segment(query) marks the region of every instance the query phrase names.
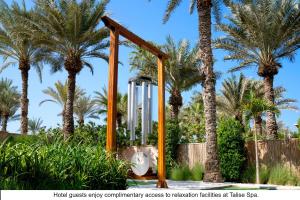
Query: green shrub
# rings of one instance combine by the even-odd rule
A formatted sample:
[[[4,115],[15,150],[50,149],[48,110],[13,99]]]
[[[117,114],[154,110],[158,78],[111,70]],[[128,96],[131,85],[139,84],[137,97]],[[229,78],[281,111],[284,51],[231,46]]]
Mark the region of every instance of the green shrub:
[[[180,181],[185,180],[189,180],[193,177],[192,176],[191,172],[188,166],[184,165],[185,166],[177,166],[171,170],[171,179],[173,180]]]
[[[255,183],[256,177],[255,177],[256,175],[255,166],[251,165],[249,166],[247,166],[244,170],[241,175],[241,182],[244,183]]]
[[[175,167],[176,165],[177,147],[179,142],[180,134],[180,128],[177,120],[171,120],[166,122],[166,163],[167,177],[170,177],[171,173],[171,169]]]
[[[196,181],[200,181],[203,180],[204,172],[204,168],[201,164],[197,163],[191,170],[192,180]]]
[[[242,137],[243,128],[241,124],[237,121],[231,118],[226,118],[228,119],[223,119],[219,122],[217,130],[218,136],[218,150],[222,175],[226,181],[236,181],[240,180],[240,175],[243,168],[245,164],[246,159],[244,147],[244,141]]]
[[[186,165],[178,165],[172,169],[171,170],[171,174],[170,176],[172,180],[180,181],[184,180],[188,180],[199,181],[203,180],[204,172],[204,168],[201,164],[197,164],[191,169]]]
[[[260,183],[263,184],[267,184],[269,180],[270,174],[270,170],[266,167],[261,167],[260,170]]]
[[[299,180],[299,178],[292,173],[285,167],[281,165],[278,165],[271,169],[270,173],[269,182],[268,182],[269,184],[284,185],[297,185]]]
[[[127,185],[126,179],[129,166],[126,162],[112,158],[114,157],[107,157],[102,147],[91,146],[80,144],[76,144],[58,141],[47,143],[41,140],[34,144],[30,144],[27,142],[21,142],[17,143],[8,141],[0,146],[0,189],[75,189],[79,190],[86,189],[126,189]]]

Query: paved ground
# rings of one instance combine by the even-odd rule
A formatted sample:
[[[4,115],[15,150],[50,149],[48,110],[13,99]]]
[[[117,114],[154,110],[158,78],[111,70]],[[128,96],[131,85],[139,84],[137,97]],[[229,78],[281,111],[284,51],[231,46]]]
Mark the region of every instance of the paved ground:
[[[185,190],[214,190],[223,189],[227,187],[237,187],[242,189],[245,188],[250,189],[248,188],[256,189],[287,190],[300,190],[300,187],[288,186],[269,185],[263,184],[251,184],[229,183],[230,182],[222,183],[205,183],[201,181],[177,181],[167,180],[168,188],[168,189]],[[130,180],[131,182],[129,189],[130,190],[143,189],[147,189],[156,190],[156,180],[149,180],[145,181],[135,180]]]

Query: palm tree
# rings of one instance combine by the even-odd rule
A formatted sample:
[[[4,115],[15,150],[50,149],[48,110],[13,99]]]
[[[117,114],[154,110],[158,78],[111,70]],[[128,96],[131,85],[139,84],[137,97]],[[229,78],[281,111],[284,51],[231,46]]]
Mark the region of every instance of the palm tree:
[[[204,181],[211,182],[222,182],[223,180],[220,171],[217,147],[216,125],[216,97],[215,86],[216,80],[215,74],[213,68],[213,58],[211,42],[211,26],[212,10],[216,18],[216,22],[220,20],[219,9],[219,4],[223,1],[215,0],[191,0],[190,7],[191,15],[196,8],[198,15],[198,26],[200,42],[200,46],[199,57],[202,61],[202,65],[198,67],[200,76],[204,76],[204,80],[202,84],[204,88],[203,94],[204,102],[205,122],[205,126],[207,137],[207,154],[205,166],[205,172]],[[183,0],[169,0],[167,7],[164,17],[164,22],[168,21],[172,13],[180,4]]]
[[[28,130],[28,107],[29,103],[28,96],[28,74],[31,67],[34,67],[41,79],[41,72],[42,68],[41,64],[42,58],[41,49],[38,41],[33,38],[34,32],[31,26],[26,19],[32,19],[32,11],[26,11],[25,1],[23,1],[23,5],[19,6],[15,1],[10,8],[3,0],[0,0],[0,25],[0,55],[2,55],[5,61],[4,65],[0,68],[0,72],[1,72],[8,67],[12,66],[16,63],[18,63],[18,67],[21,73],[22,81],[22,94],[20,99],[21,105],[21,134],[27,134]]]
[[[2,121],[2,127],[1,131],[7,132],[7,126],[8,120],[15,120],[19,118],[19,115],[15,115],[20,106],[19,100],[20,96],[19,92],[17,91],[17,87],[13,86],[13,82],[11,80],[5,79],[1,79],[0,82],[0,110]]]
[[[117,97],[117,113],[116,118],[117,126],[118,128],[122,127],[122,123],[126,121],[127,111],[127,98],[128,100],[127,94],[124,95],[118,92]],[[102,93],[98,92],[95,92],[96,96],[95,97],[95,102],[98,107],[98,113],[106,115],[107,114],[108,104],[108,97],[107,90],[104,86],[102,89]]]
[[[44,60],[52,65],[53,72],[64,69],[68,72],[68,84],[67,99],[64,118],[65,118],[63,127],[65,140],[74,132],[74,123],[73,112],[76,83],[76,75],[85,67],[89,67],[93,73],[93,66],[87,60],[94,57],[108,61],[108,56],[103,51],[110,46],[107,40],[109,33],[108,28],[99,28],[99,24],[104,13],[108,0],[103,0],[100,3],[94,0],[77,1],[61,0],[56,1],[38,0],[37,3],[37,7],[36,20],[39,24],[41,32],[41,37],[46,37],[45,44],[45,51],[52,54]]]
[[[273,104],[277,109],[279,114],[281,110],[294,110],[294,111],[298,110],[298,108],[294,103],[298,102],[296,101],[298,100],[290,98],[286,98],[285,99],[284,94],[286,91],[286,89],[284,87],[280,86],[274,88],[274,104]],[[265,94],[264,85],[265,84],[261,81],[250,80],[250,92],[252,92],[256,97],[257,98],[263,99]],[[263,125],[264,119],[263,121],[263,116],[257,116],[255,120],[254,120],[256,129],[259,129],[258,133],[264,135],[263,132]]]
[[[191,49],[189,42],[190,41],[184,40],[179,41],[177,45],[169,35],[166,40],[166,44],[161,47],[170,57],[165,63],[166,75],[166,90],[170,93],[169,102],[171,109],[170,114],[172,119],[178,120],[179,109],[183,104],[182,96],[181,93],[185,91],[189,90],[194,86],[202,81],[202,77],[199,76],[197,66],[199,66],[201,62],[197,58],[198,46]],[[148,76],[150,75],[157,82],[157,70],[156,57],[148,52],[144,50],[137,46],[131,55],[131,62],[130,62],[132,71],[137,68],[139,75]]]
[[[66,108],[67,101],[68,85],[67,81],[66,80],[64,84],[59,81],[57,81],[54,88],[49,87],[42,92],[50,97],[49,99],[46,99],[40,102],[40,106],[41,105],[46,102],[52,102],[57,104],[61,106],[62,108],[62,112],[58,114],[61,115],[62,115],[62,121],[64,125],[64,116]],[[85,95],[85,91],[77,86],[75,89],[75,91],[74,100],[78,99],[80,96]]]
[[[43,122],[44,121],[39,118],[38,119],[32,118],[34,119],[29,119],[29,123],[28,124],[30,133],[34,135],[40,131],[43,127],[42,126]]]
[[[231,3],[229,7],[233,14],[229,18],[229,24],[220,24],[220,29],[228,35],[216,41],[216,47],[227,50],[229,54],[224,60],[237,60],[240,64],[230,70],[233,71],[240,70],[248,67],[255,66],[258,68],[257,74],[264,78],[264,89],[265,99],[270,103],[274,104],[274,88],[273,86],[274,76],[278,74],[279,70],[282,66],[280,60],[287,58],[292,62],[296,51],[299,47],[300,37],[299,25],[300,21],[300,10],[296,5],[296,1],[292,0],[283,1],[281,0],[263,0],[259,1],[243,1],[243,3]],[[267,136],[274,139],[277,135],[277,126],[275,113],[267,111]]]
[[[227,79],[223,81],[222,85],[221,94],[221,95],[217,97],[217,105],[220,111],[230,116],[232,116],[244,126],[244,119],[243,121],[244,113],[243,106],[245,103],[246,98],[250,90],[251,82],[250,80],[246,79],[244,75],[240,73],[239,77],[235,76],[234,75]]]
[[[85,118],[91,118],[96,119],[100,118],[97,115],[96,102],[89,96],[80,96],[79,98],[75,100],[74,111],[74,113],[78,120],[78,124],[82,126],[84,123]]]
[[[256,126],[259,122],[257,122],[258,118],[259,120],[260,118],[264,112],[268,111],[272,111],[275,113],[277,110],[275,106],[267,101],[261,98],[257,98],[257,97],[254,92],[250,92],[250,93],[247,97],[247,98],[243,107],[246,112],[246,117],[249,118],[253,118],[255,122],[255,131],[254,135],[255,139],[255,147],[256,167],[256,183],[259,184],[259,166],[258,153],[257,134],[261,135],[262,133],[261,134],[262,129],[261,128]]]

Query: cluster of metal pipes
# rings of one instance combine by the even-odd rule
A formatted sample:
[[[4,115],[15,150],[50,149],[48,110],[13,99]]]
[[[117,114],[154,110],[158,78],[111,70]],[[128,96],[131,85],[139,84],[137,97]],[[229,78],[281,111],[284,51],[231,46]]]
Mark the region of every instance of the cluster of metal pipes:
[[[152,131],[152,82],[151,78],[139,76],[129,79],[128,84],[128,108],[127,106],[128,111],[127,128],[130,132],[130,137],[131,145],[136,139],[135,128],[138,127],[138,113],[141,109],[141,144],[146,146],[147,142],[147,137]],[[141,103],[139,106],[139,88],[141,88]]]

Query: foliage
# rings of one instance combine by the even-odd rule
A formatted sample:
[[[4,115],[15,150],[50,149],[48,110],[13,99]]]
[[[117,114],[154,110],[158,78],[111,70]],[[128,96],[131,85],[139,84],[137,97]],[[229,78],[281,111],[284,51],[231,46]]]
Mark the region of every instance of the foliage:
[[[98,114],[97,116],[97,111],[96,107],[95,100],[90,97],[92,96],[87,96],[83,95],[76,99],[75,98],[74,111],[74,115],[76,116],[79,125],[83,125],[85,121],[86,118],[95,119],[99,119]]]
[[[280,59],[287,58],[292,61],[296,51],[299,47],[300,35],[298,24],[300,23],[299,10],[296,5],[296,2],[292,0],[285,1],[277,0],[264,0],[260,1],[245,1],[238,3],[232,3],[229,7],[232,13],[227,24],[220,24],[218,27],[228,35],[221,38],[216,41],[216,47],[229,51],[229,55],[224,58],[227,60],[237,60],[239,64],[231,70],[239,70],[248,67],[254,66],[259,68],[258,72],[262,76],[269,74],[276,75],[281,65],[279,62]]]
[[[192,173],[191,179],[194,181],[201,181],[203,179],[204,173],[204,168],[201,164],[197,163],[196,163],[194,167],[191,170],[191,175]]]
[[[167,177],[169,177],[171,172],[171,170],[175,165],[177,153],[177,147],[179,142],[180,134],[180,128],[178,124],[178,121],[171,120],[166,123],[166,161]]]
[[[297,176],[290,172],[290,170],[284,166],[280,165],[277,165],[270,170],[270,175],[268,183],[270,184],[285,185],[297,185],[300,180],[299,179]]]
[[[127,117],[127,94],[122,95],[124,94],[118,92],[117,97],[117,123],[119,127],[126,121]],[[97,105],[99,114],[105,115],[106,116],[107,115],[108,107],[108,95],[107,88],[103,87],[102,90],[102,92],[95,92],[95,104]],[[105,122],[107,120],[105,116]]]
[[[23,143],[13,143],[9,142],[3,143],[0,152],[0,171],[1,169],[0,185],[0,189],[75,189],[79,190],[86,189],[126,189],[127,185],[126,181],[129,165],[121,160],[117,160],[112,157],[107,157],[102,147],[95,147],[79,144],[71,144],[61,141],[56,141],[52,143],[46,143],[41,140],[35,144]]]
[[[187,165],[179,165],[173,168],[172,168],[171,172],[171,176],[170,176],[172,180],[180,181],[185,180],[201,181],[203,179],[204,173],[204,168],[201,164],[197,163],[191,170]]]
[[[40,41],[32,37],[35,35],[32,23],[28,23],[28,21],[33,19],[33,10],[26,10],[25,0],[23,5],[19,5],[15,2],[13,2],[12,6],[7,5],[6,1],[0,0],[0,19],[1,23],[0,34],[0,53],[4,60],[4,64],[1,66],[0,71],[1,72],[5,69],[18,63],[20,70],[29,70],[31,66],[36,69],[36,70],[41,81],[42,77],[42,68],[43,55],[41,46]]]
[[[171,169],[171,174],[170,176],[172,180],[181,181],[186,180],[190,180],[192,175],[190,170],[188,166],[186,165],[182,166],[176,166],[176,167]]]
[[[177,44],[169,35],[166,39],[166,43],[160,47],[164,52],[170,56],[164,63],[165,67],[166,83],[166,90],[170,93],[169,102],[171,109],[170,115],[173,119],[177,119],[180,108],[183,104],[181,93],[189,90],[193,87],[202,82],[202,78],[199,74],[197,67],[201,66],[197,55],[199,50],[198,44],[191,48],[190,42],[186,40],[180,40]],[[157,60],[156,56],[152,54],[138,46],[134,46],[134,49],[131,53],[130,62],[131,70],[138,70],[138,74],[142,76],[150,76],[154,82],[157,82]]]
[[[60,81],[58,81],[54,84],[54,88],[50,87],[46,88],[48,89],[43,90],[43,93],[48,96],[49,96],[49,99],[44,99],[46,100],[41,101],[39,105],[41,105],[46,102],[52,102],[61,106],[62,108],[62,112],[58,114],[61,115],[63,115],[67,100],[68,83],[66,80],[64,84]],[[74,101],[80,97],[80,96],[85,95],[85,91],[79,87],[78,86],[75,88],[75,92]]]
[[[243,132],[242,126],[239,122],[231,118],[226,118],[228,119],[223,119],[219,122],[217,130],[218,136],[218,148],[219,154],[220,164],[222,175],[226,181],[236,181],[240,179],[240,174],[245,164],[246,159],[244,147],[244,141],[242,137],[242,130]]]
[[[261,167],[260,172],[260,183],[265,184],[287,185],[298,185],[300,182],[300,178],[293,174],[289,169],[284,166],[280,165],[276,165],[274,166],[269,168],[264,166],[265,167]],[[255,183],[255,166],[251,165],[250,164],[243,172],[241,177],[241,181],[244,183]]]
[[[43,127],[42,126],[43,122],[44,121],[39,118],[38,119],[32,118],[34,119],[29,119],[28,124],[28,129],[31,134],[35,134],[39,132],[42,128],[45,128]]]
[[[10,120],[15,120],[19,118],[20,117],[16,113],[20,106],[19,102],[20,96],[19,92],[17,91],[17,87],[13,86],[13,82],[11,80],[2,78],[0,81],[0,118],[2,121],[2,130],[6,132],[7,121]]]
[[[186,106],[182,109],[182,111],[179,116],[180,123],[180,127],[182,130],[182,135],[180,139],[180,143],[187,143],[204,142],[205,140],[205,127],[204,108],[203,101],[201,93],[195,93],[192,97],[192,101]]]

